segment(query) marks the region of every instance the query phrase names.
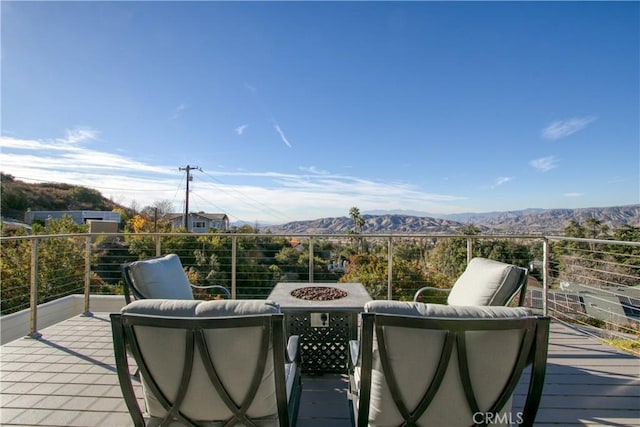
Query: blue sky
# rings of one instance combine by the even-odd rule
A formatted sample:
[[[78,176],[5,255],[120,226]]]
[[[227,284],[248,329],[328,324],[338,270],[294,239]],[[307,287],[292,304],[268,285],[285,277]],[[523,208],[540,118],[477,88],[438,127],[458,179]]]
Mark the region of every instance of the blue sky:
[[[434,214],[515,210],[530,208],[573,208],[640,204],[640,2],[19,2],[1,2],[2,130],[0,170],[27,182],[70,182],[94,188],[121,204],[140,208],[158,201],[172,201],[176,212],[184,210],[186,165],[197,166],[190,184],[190,211],[227,212],[232,221],[276,223],[347,215],[353,205],[362,212],[411,210]]]

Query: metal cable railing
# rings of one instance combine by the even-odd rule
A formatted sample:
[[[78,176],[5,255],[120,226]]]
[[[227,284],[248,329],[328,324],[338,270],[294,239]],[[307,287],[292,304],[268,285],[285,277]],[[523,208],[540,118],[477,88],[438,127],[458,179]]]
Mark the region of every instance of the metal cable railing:
[[[585,332],[601,339],[633,341],[636,354],[640,351],[639,340],[640,328],[640,242],[628,242],[592,239],[553,237],[546,237],[554,246],[555,254],[553,262],[555,266],[549,270],[550,279],[548,285],[549,292],[547,298],[548,314],[556,320],[565,322],[578,327]]]
[[[555,236],[481,236],[406,234],[313,234],[171,233],[112,233],[106,234],[39,235],[1,238],[2,282],[1,293],[2,315],[21,310],[37,310],[38,304],[72,294],[85,294],[85,311],[90,311],[90,295],[122,293],[121,263],[171,253],[179,255],[191,283],[202,285],[218,284],[230,289],[234,298],[265,298],[279,281],[326,283],[345,281],[362,282],[375,299],[410,299],[417,289],[425,286],[450,287],[472,257],[481,256],[530,268],[527,305],[559,320],[583,327],[598,336],[630,340],[637,344],[640,318],[640,242],[567,238]],[[202,292],[197,298],[211,297]],[[38,331],[35,323],[31,330]]]

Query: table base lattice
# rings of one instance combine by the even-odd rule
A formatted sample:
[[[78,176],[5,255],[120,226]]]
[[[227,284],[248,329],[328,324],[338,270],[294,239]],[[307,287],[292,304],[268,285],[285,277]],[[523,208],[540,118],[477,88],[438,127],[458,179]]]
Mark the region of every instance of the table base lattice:
[[[288,335],[299,335],[302,360],[302,371],[309,373],[343,373],[347,371],[348,365],[348,344],[350,339],[354,339],[357,333],[357,312],[328,312],[328,327],[311,327],[311,313],[307,311],[290,311],[285,313],[285,322]]]

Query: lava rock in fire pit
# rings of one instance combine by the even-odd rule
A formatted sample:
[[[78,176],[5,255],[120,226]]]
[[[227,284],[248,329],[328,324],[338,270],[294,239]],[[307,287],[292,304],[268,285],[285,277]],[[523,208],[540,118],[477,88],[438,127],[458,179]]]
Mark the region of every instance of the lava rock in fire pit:
[[[339,299],[347,296],[347,292],[343,290],[337,288],[331,287],[321,287],[317,286],[315,287],[304,287],[293,290],[291,293],[292,296],[300,299],[316,301],[326,301]]]

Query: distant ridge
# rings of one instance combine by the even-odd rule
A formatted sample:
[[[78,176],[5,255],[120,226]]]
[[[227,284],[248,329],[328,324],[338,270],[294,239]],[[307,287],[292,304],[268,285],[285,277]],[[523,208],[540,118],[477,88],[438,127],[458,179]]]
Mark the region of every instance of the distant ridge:
[[[640,227],[640,204],[616,207],[565,209],[528,209],[520,211],[497,212],[470,214],[442,215],[448,218],[439,218],[399,214],[361,215],[365,221],[362,233],[413,233],[436,234],[457,234],[471,223],[485,234],[560,234],[573,219],[584,225],[586,218],[596,218],[612,229],[627,226]],[[303,221],[296,221],[281,225],[264,226],[263,231],[275,233],[285,233],[336,234],[347,233],[353,229],[353,221],[349,216]]]
[[[458,234],[467,224],[451,220],[403,215],[361,215],[366,222],[362,229],[362,233],[406,233],[449,234]],[[348,233],[353,227],[353,220],[349,217],[335,217],[313,220],[292,222],[282,225],[264,227],[264,231],[276,233],[288,233],[337,234]],[[485,227],[481,227],[482,231],[487,231]]]
[[[553,209],[545,210],[539,213],[520,215],[515,212],[508,212],[496,213],[483,219],[479,217],[470,217],[468,221],[477,221],[489,227],[502,229],[507,228],[516,228],[548,233],[556,231],[561,233],[571,220],[575,220],[584,225],[586,219],[591,218],[597,219],[612,229],[628,226],[640,227],[640,204],[615,207],[568,209]]]

